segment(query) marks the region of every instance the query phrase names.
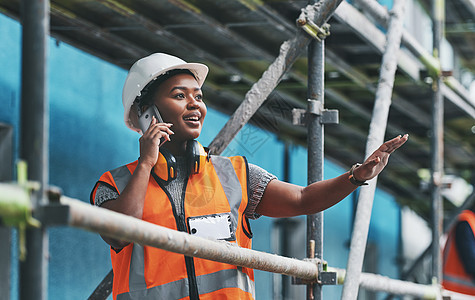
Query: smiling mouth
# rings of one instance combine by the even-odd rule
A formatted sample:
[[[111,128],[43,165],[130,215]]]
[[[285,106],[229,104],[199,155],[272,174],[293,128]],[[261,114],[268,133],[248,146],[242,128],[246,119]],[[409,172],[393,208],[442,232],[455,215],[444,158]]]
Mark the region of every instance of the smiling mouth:
[[[184,118],[185,121],[189,121],[196,122],[200,120],[200,117],[196,116],[190,116],[192,117],[188,117]]]

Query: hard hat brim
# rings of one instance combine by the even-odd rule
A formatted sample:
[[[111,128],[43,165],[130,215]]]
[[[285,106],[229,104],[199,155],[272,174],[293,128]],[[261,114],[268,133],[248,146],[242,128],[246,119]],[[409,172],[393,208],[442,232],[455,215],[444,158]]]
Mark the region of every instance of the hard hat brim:
[[[175,65],[174,66],[167,68],[164,69],[151,76],[149,81],[144,85],[146,85],[160,76],[171,70],[176,70],[181,69],[188,70],[193,73],[200,87],[201,88],[205,80],[209,70],[207,66],[203,64],[197,63],[187,63],[183,64]]]

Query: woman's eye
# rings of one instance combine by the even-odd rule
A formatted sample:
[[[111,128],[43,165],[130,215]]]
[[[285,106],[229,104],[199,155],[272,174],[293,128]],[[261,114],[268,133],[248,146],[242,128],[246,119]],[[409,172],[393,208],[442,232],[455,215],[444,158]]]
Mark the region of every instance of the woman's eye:
[[[176,94],[175,97],[175,98],[180,99],[184,99],[185,97],[186,96],[182,93],[178,93],[180,94]]]
[[[203,98],[204,97],[200,94],[199,94],[194,97],[198,100],[202,100]]]

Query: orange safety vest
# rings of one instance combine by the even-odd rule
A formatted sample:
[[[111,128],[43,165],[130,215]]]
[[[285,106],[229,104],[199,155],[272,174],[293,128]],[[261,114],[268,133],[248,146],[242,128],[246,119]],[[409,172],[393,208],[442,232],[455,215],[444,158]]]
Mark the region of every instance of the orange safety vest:
[[[470,274],[467,274],[465,270],[456,247],[455,236],[455,226],[451,230],[448,239],[444,248],[443,259],[444,257],[443,274],[443,278],[442,285],[445,289],[470,295],[475,295],[475,281]],[[471,228],[475,239],[475,214],[468,210],[464,210],[458,217],[458,222],[467,221]]]
[[[114,275],[113,286],[113,298],[118,300],[129,299],[255,299],[254,276],[252,269],[186,256],[156,248],[131,243],[118,252],[111,249],[111,257]],[[175,213],[173,200],[163,187],[162,182],[153,172],[149,182],[145,199],[142,219],[149,222],[169,228],[190,233],[197,231],[189,226],[190,222],[198,217],[224,216],[228,223],[230,235],[226,240],[245,248],[251,248],[252,235],[248,220],[244,214],[248,201],[248,166],[244,157],[229,157],[211,156],[199,173],[192,175],[184,185],[184,191],[182,199],[182,212]],[[113,187],[119,193],[125,188],[138,163],[137,161],[103,174],[99,181]],[[94,200],[97,187],[97,183],[90,197]]]

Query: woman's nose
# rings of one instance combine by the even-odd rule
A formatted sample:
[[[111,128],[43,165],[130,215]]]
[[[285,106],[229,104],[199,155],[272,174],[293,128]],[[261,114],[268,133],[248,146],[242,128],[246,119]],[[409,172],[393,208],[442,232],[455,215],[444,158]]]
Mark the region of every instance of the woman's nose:
[[[189,96],[188,99],[187,106],[189,109],[198,108],[199,106],[200,105],[198,100],[193,96]]]

